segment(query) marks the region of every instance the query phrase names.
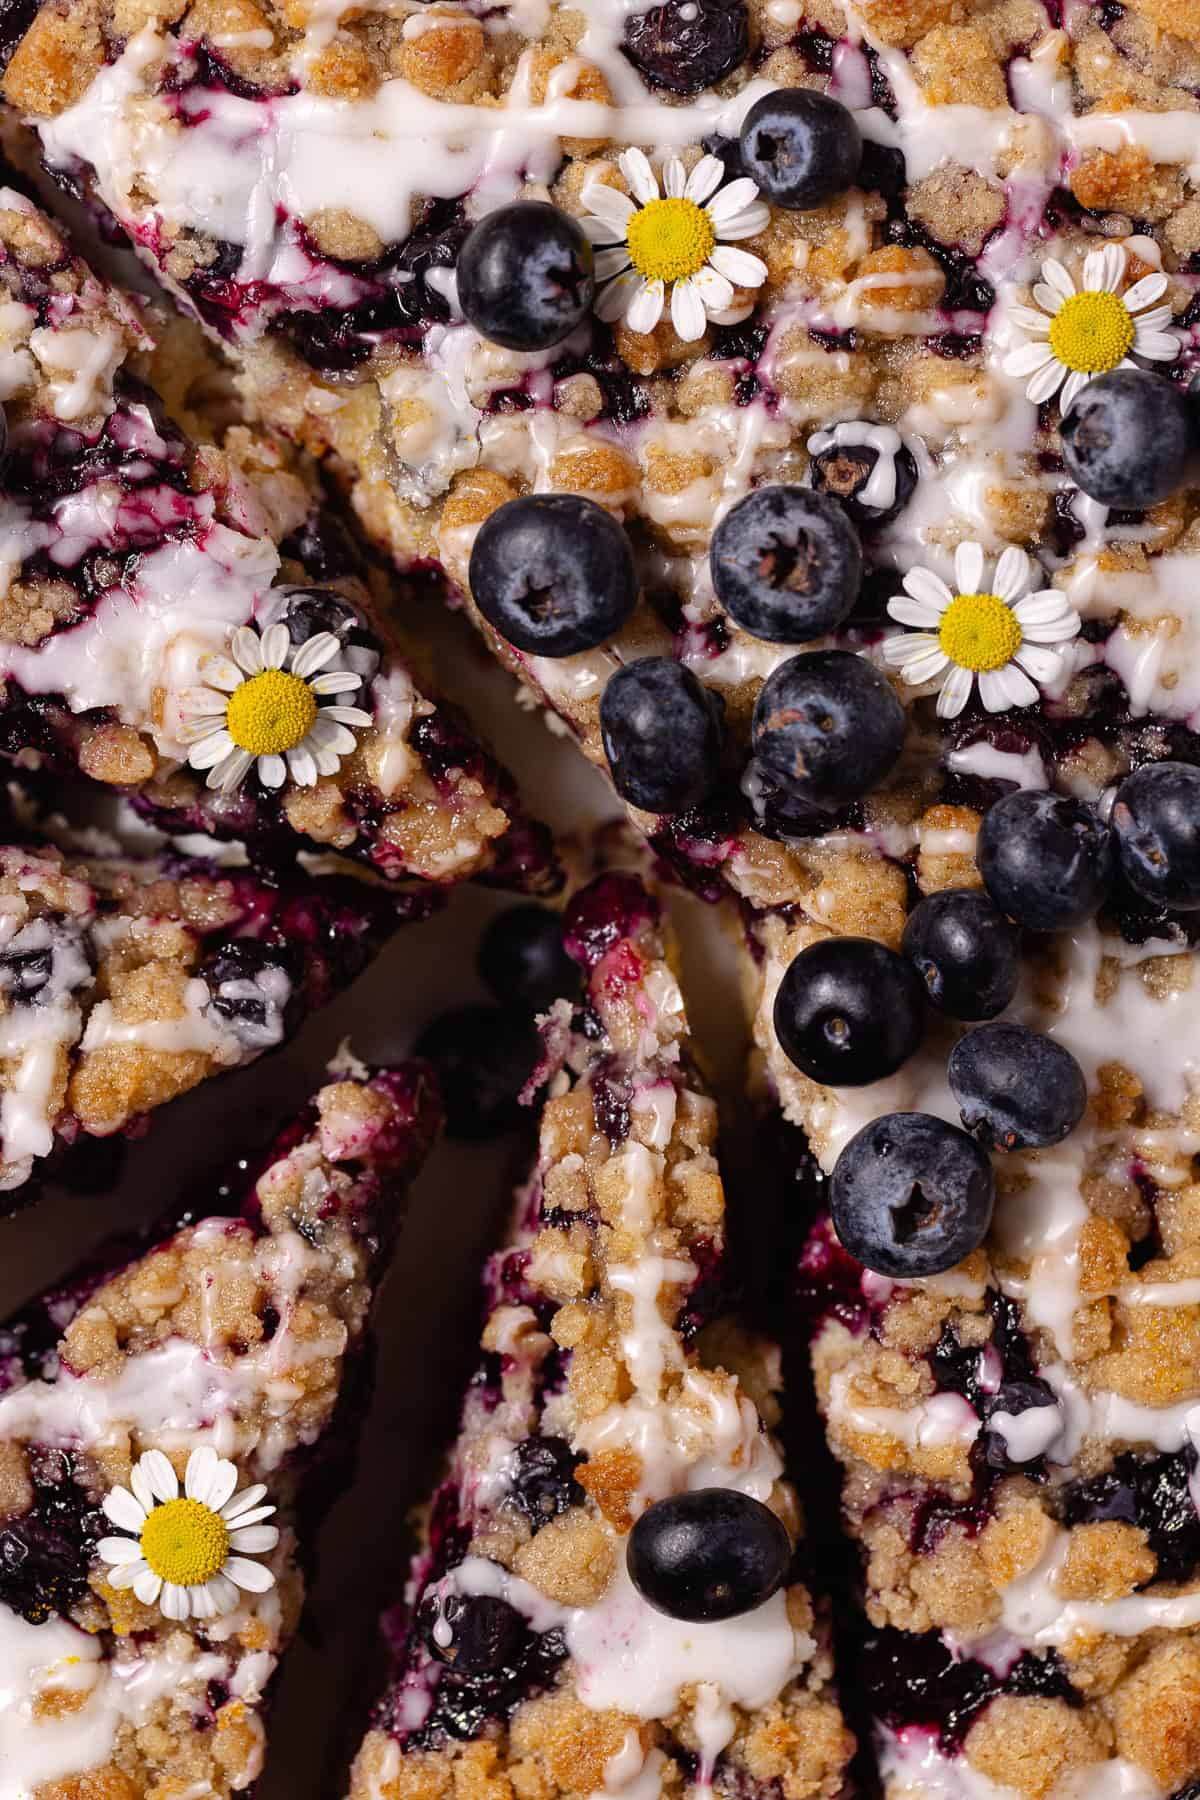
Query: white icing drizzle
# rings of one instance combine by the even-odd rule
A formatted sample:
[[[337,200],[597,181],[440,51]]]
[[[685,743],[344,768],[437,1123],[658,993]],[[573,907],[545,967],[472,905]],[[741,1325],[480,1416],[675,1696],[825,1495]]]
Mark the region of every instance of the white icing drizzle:
[[[895,502],[897,481],[896,458],[903,445],[898,432],[892,427],[861,422],[846,422],[815,434],[808,439],[807,448],[811,456],[817,457],[835,448],[868,448],[877,452],[877,459],[866,482],[856,497],[863,505],[883,511]]]
[[[971,1766],[965,1755],[954,1756],[940,1750],[935,1735],[922,1727],[911,1727],[898,1732],[880,1727],[875,1739],[881,1776],[888,1800],[1020,1800],[1017,1790],[998,1784]],[[1123,1758],[1117,1758],[1075,1769],[1054,1787],[1054,1800],[1165,1800],[1165,1793],[1144,1770]]]

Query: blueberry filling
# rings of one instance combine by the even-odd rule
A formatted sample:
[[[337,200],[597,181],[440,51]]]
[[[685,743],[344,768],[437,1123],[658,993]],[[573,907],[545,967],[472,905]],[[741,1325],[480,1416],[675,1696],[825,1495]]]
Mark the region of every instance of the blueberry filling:
[[[1055,1406],[1057,1398],[1048,1384],[1037,1375],[1016,1303],[996,1290],[989,1289],[986,1302],[994,1325],[987,1354],[978,1346],[962,1346],[951,1325],[945,1326],[930,1360],[938,1392],[958,1393],[967,1401],[985,1423],[978,1447],[985,1469],[997,1474],[1019,1469],[1027,1475],[1038,1475],[1043,1466],[1039,1458],[1017,1464],[1010,1458],[1006,1438],[999,1432],[985,1429],[988,1419],[998,1412],[1016,1417],[1031,1408]],[[984,1372],[990,1360],[999,1357],[999,1382],[984,1384]]]
[[[1158,1560],[1156,1580],[1178,1582],[1190,1579],[1200,1565],[1200,1522],[1189,1484],[1198,1460],[1196,1450],[1190,1446],[1176,1453],[1145,1457],[1129,1451],[1118,1457],[1109,1472],[1070,1483],[1063,1497],[1063,1520],[1068,1525],[1120,1519],[1145,1530],[1149,1544]]]
[[[0,1526],[0,1601],[33,1624],[40,1624],[53,1615],[66,1613],[88,1593],[87,1575],[94,1545],[105,1529],[102,1515],[77,1482],[74,1458],[66,1452],[34,1444],[27,1449],[28,1473],[35,1497],[31,1509]]]
[[[1083,1706],[1083,1697],[1071,1683],[1056,1652],[1041,1656],[1025,1651],[1002,1678],[971,1658],[955,1658],[937,1633],[910,1634],[887,1628],[866,1637],[856,1671],[872,1714],[896,1730],[919,1723],[936,1730],[943,1750],[956,1752],[981,1709],[1000,1694],[1054,1698],[1075,1709]]]
[[[650,84],[681,95],[695,95],[723,78],[745,59],[748,49],[747,18],[741,0],[668,0],[645,11],[625,15],[623,52]]]
[[[509,1486],[511,1501],[526,1518],[535,1534],[552,1519],[584,1501],[584,1493],[574,1477],[583,1458],[574,1452],[566,1440],[555,1436],[536,1436],[522,1441],[516,1446]]]
[[[94,971],[90,946],[77,923],[60,915],[42,914],[32,920],[11,937],[0,956],[0,987],[11,1007],[49,1005],[91,982]]]

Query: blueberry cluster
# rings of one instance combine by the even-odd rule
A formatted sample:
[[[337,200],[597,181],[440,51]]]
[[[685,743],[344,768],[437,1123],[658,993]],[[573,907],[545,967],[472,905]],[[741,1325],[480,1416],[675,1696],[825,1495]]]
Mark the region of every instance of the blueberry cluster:
[[[988,810],[979,834],[978,859],[987,894],[951,890],[924,898],[909,917],[899,954],[870,939],[842,938],[819,941],[798,954],[784,974],[775,999],[774,1028],[784,1052],[805,1077],[828,1086],[862,1086],[888,1079],[917,1051],[924,1037],[927,1005],[975,1027],[955,1043],[946,1071],[962,1127],[922,1113],[887,1113],[865,1126],[842,1151],[830,1182],[830,1207],[841,1244],[865,1266],[895,1278],[935,1274],[952,1267],[981,1244],[990,1224],[996,1188],[989,1153],[1044,1148],[1060,1143],[1079,1123],[1087,1104],[1086,1080],[1077,1059],[1054,1039],[998,1017],[1017,993],[1020,927],[1037,932],[1063,931],[1093,918],[1119,880],[1161,909],[1200,910],[1200,767],[1165,761],[1138,768],[1118,789],[1108,823],[1079,799],[1038,791],[1014,792]]]

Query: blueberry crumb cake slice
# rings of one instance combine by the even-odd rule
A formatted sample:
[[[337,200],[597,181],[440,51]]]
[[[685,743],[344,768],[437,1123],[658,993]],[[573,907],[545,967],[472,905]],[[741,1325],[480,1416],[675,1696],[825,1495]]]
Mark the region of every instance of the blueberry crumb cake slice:
[[[406,889],[339,875],[307,875],[300,869],[268,880],[253,871],[173,848],[135,853],[97,832],[74,833],[59,820],[45,822],[53,837],[33,833],[11,816],[0,827],[0,1214],[24,1203],[33,1170],[58,1147],[135,1128],[150,1112],[217,1073],[245,1066],[290,1037],[309,1012],[329,1001],[357,976],[400,924],[425,918],[440,899],[435,888]]]
[[[468,1392],[447,1473],[429,1508],[406,1602],[385,1621],[395,1653],[392,1676],[353,1767],[352,1800],[440,1800],[451,1793],[656,1796],[700,1789],[735,1796],[762,1791],[801,1800],[844,1795],[852,1742],[833,1694],[828,1631],[803,1582],[800,1509],[769,1426],[778,1418],[779,1357],[773,1344],[719,1316],[725,1251],[724,1197],[715,1157],[716,1111],[692,1061],[684,1009],[657,903],[633,876],[609,873],[572,898],[564,919],[564,943],[587,977],[582,1003],[557,1002],[544,1023],[551,1091],[542,1115],[539,1156],[506,1245],[487,1266],[481,1364]]]
[[[546,835],[522,815],[511,780],[439,700],[428,698],[411,656],[380,616],[388,586],[323,515],[319,485],[301,458],[282,442],[233,423],[218,444],[195,441],[146,382],[157,326],[151,314],[101,280],[74,254],[60,227],[14,188],[0,188],[0,380],[7,424],[0,456],[0,746],[128,793],[162,826],[244,839],[275,860],[313,844],[355,859],[385,877],[449,881],[478,874],[522,889],[552,889],[556,874]],[[178,334],[166,337],[159,364],[169,393],[182,395],[209,376],[204,359]]]
[[[39,1800],[221,1800],[252,1789],[263,1767],[270,1686],[297,1625],[317,1516],[351,1455],[361,1406],[354,1390],[374,1291],[383,1272],[409,1180],[421,1165],[437,1130],[438,1107],[423,1064],[370,1071],[347,1058],[267,1153],[214,1192],[216,1206],[153,1242],[114,1246],[76,1279],[43,1295],[0,1329],[0,1735],[7,1791]]]

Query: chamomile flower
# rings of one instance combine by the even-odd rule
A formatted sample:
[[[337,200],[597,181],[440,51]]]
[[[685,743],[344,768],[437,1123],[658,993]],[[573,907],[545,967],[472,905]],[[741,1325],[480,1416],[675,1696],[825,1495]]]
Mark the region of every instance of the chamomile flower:
[[[264,1523],[277,1509],[261,1505],[267,1489],[260,1483],[237,1492],[238,1470],[207,1445],[193,1450],[187,1463],[183,1496],[172,1465],[161,1450],[146,1451],[133,1466],[130,1488],[115,1486],[103,1501],[103,1513],[126,1535],[99,1539],[96,1552],[110,1568],[109,1585],[119,1589],[132,1588],[138,1600],[149,1606],[157,1602],[164,1616],[170,1620],[211,1619],[233,1611],[239,1605],[239,1589],[262,1594],[276,1583],[273,1572],[250,1557],[273,1550],[279,1539],[278,1528]]]
[[[670,319],[679,338],[693,342],[703,335],[707,318],[730,309],[735,288],[757,288],[766,280],[767,265],[756,255],[734,247],[734,241],[754,236],[769,223],[769,208],[758,199],[757,185],[745,176],[721,186],[726,170],[717,157],[704,155],[688,176],[679,158],[668,158],[663,167],[662,193],[645,153],[633,147],[622,154],[618,163],[634,198],[598,181],[589,182],[582,193],[583,204],[593,210],[581,223],[596,251],[596,279],[601,284],[595,309],[601,319],[609,323],[623,317],[631,332],[648,333],[659,323],[670,291]]]
[[[1042,403],[1061,391],[1060,407],[1067,412],[1082,388],[1097,375],[1118,368],[1136,367],[1135,357],[1157,362],[1173,362],[1180,348],[1176,334],[1166,329],[1173,319],[1170,305],[1158,305],[1168,287],[1166,274],[1151,271],[1126,289],[1127,252],[1123,245],[1109,244],[1085,256],[1080,291],[1065,266],[1055,259],[1046,259],[1032,293],[1036,307],[1014,306],[1008,316],[1030,341],[1009,353],[1003,365],[1006,374],[1029,377],[1025,391],[1031,402]]]
[[[955,554],[955,591],[928,568],[912,568],[903,578],[904,595],[889,600],[887,610],[893,620],[916,629],[885,641],[882,655],[911,686],[934,682],[941,686],[936,710],[941,717],[954,717],[964,709],[977,679],[982,703],[990,713],[1032,705],[1038,698],[1039,688],[1059,678],[1065,661],[1060,647],[1080,631],[1080,618],[1064,594],[1054,589],[1031,592],[1033,566],[1023,550],[1010,545],[1000,556],[989,586],[985,588],[985,556],[979,543],[960,544]]]
[[[278,789],[288,777],[301,786],[312,786],[320,775],[332,775],[355,746],[353,727],[369,727],[372,715],[357,707],[318,704],[321,696],[350,692],[361,686],[361,676],[346,669],[328,667],[340,649],[339,640],[330,632],[317,633],[293,650],[287,626],[275,623],[262,633],[247,624],[232,632],[228,656],[210,657],[200,670],[209,684],[182,695],[183,735],[191,744],[187,762],[197,770],[208,770],[207,787],[235,791],[255,765],[262,786]]]

